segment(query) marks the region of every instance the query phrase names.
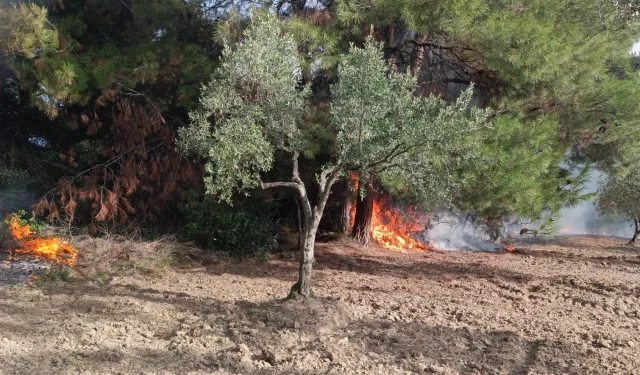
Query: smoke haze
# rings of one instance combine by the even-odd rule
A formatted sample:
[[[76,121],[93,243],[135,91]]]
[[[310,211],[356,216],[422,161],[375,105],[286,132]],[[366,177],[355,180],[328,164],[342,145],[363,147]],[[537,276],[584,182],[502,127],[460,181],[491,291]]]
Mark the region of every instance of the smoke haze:
[[[633,234],[634,226],[633,221],[609,216],[601,216],[598,212],[594,201],[586,201],[574,207],[567,207],[561,210],[560,217],[556,224],[557,228],[560,232],[559,235],[568,234],[584,234],[601,235],[623,237],[631,237]],[[597,192],[599,181],[607,176],[604,173],[596,169],[591,170],[583,193],[593,193]]]
[[[556,224],[556,236],[579,235],[599,235],[629,238],[633,235],[634,227],[633,221],[609,216],[601,216],[598,212],[594,201],[585,201],[576,206],[563,208],[560,212],[560,217]],[[425,239],[433,241],[440,249],[455,250],[501,251],[503,247],[490,241],[483,229],[461,216],[448,212],[436,214],[436,224],[424,235]],[[599,181],[607,176],[597,169],[591,169],[582,194],[597,193]],[[534,230],[537,226],[535,222],[528,225],[514,224],[508,226],[509,235],[516,239],[520,237],[519,233],[520,229],[527,227]]]

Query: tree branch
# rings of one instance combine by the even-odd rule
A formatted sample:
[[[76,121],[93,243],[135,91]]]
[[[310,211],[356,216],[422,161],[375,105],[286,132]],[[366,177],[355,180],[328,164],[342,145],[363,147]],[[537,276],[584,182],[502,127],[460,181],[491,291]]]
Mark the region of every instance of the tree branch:
[[[300,184],[296,182],[272,182],[264,183],[266,182],[261,182],[261,188],[263,189],[267,189],[281,187],[286,187],[293,188],[299,190],[300,190]]]
[[[319,200],[314,210],[316,216],[321,215],[324,210],[327,201],[331,191],[331,188],[337,180],[342,170],[336,167],[332,167],[332,172],[325,174],[325,183],[321,187],[321,191],[319,195]],[[323,172],[323,173],[328,170],[324,170]]]
[[[439,82],[446,83],[455,83],[460,84],[469,85],[472,83],[471,81],[467,79],[455,78],[449,78],[447,79],[442,80]]]
[[[460,46],[444,46],[439,44],[428,42],[421,42],[414,40],[407,40],[408,43],[412,44],[417,47],[426,47],[444,50],[449,50],[453,51],[460,50],[471,51],[475,51],[473,48]]]
[[[417,147],[423,146],[429,142],[429,140],[425,140],[413,144],[407,145],[403,143],[398,144],[389,154],[381,159],[371,163],[366,166],[367,169],[372,169],[381,165],[388,164],[392,163],[395,158],[399,156],[407,153],[413,149]],[[404,145],[407,147],[400,149],[400,145]],[[382,170],[386,169],[384,165]]]
[[[319,177],[318,181],[320,188],[321,192],[325,191],[326,190],[327,180],[327,176],[328,176],[336,170],[336,169],[335,165],[334,167],[330,167],[323,169]]]
[[[293,164],[293,178],[292,176],[293,181],[294,181],[299,184],[303,184],[299,174],[299,167],[298,165],[299,153],[298,151],[294,151],[292,160]]]

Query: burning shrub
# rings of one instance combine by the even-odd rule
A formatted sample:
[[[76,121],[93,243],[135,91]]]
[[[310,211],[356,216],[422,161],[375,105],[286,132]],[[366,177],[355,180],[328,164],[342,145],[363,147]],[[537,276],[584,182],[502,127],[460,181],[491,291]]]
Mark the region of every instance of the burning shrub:
[[[77,260],[78,253],[76,249],[67,242],[57,237],[37,237],[38,227],[38,223],[35,219],[25,220],[16,215],[12,215],[6,221],[10,231],[13,241],[18,245],[14,252],[20,254],[25,254],[37,258],[50,260],[63,265],[74,266]]]
[[[265,214],[268,210],[245,211],[239,208],[218,203],[211,199],[204,199],[203,201],[190,203],[183,211],[187,224],[182,235],[186,239],[195,240],[197,244],[203,248],[227,252],[238,255],[255,254],[271,251],[277,247],[273,216]]]

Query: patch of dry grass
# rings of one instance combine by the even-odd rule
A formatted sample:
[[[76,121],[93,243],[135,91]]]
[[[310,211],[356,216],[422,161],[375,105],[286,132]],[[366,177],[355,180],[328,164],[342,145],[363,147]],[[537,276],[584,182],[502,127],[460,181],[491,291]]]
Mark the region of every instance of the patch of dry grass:
[[[75,271],[83,276],[121,274],[140,273],[158,273],[167,271],[188,259],[198,256],[201,251],[191,244],[179,242],[175,237],[166,236],[153,240],[149,240],[128,236],[106,234],[101,237],[92,237],[88,235],[73,236],[70,243],[79,251],[79,257]]]

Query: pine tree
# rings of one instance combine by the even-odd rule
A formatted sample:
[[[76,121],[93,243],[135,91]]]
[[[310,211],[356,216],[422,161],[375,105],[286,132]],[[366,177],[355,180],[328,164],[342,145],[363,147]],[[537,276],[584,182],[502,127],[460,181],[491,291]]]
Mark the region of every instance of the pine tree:
[[[510,219],[527,219],[541,223],[537,231],[542,232],[553,230],[552,225],[562,207],[577,204],[582,198],[581,192],[588,174],[588,167],[573,177],[568,169],[560,167],[565,157],[555,133],[556,120],[552,118],[542,117],[532,121],[503,115],[495,118],[484,140],[483,145],[474,158],[469,159],[459,170],[462,187],[454,201],[453,207],[469,216],[485,228],[493,240],[498,240],[503,233],[503,224]]]
[[[385,0],[376,2],[343,0],[337,3],[337,16],[343,26],[354,35],[361,35],[366,26],[373,25],[378,39],[385,41],[386,56],[397,69],[416,72],[422,92],[434,93],[452,101],[473,81],[476,88],[476,105],[493,108],[498,116],[496,134],[490,131],[485,134],[486,143],[480,159],[491,160],[504,150],[519,149],[522,161],[504,160],[490,163],[492,170],[469,163],[461,181],[466,188],[452,205],[494,228],[499,228],[506,219],[517,213],[538,218],[542,212],[557,211],[559,206],[575,203],[576,191],[581,187],[581,179],[572,179],[569,187],[559,166],[568,148],[572,159],[583,162],[589,160],[601,165],[611,164],[618,154],[617,143],[602,137],[602,132],[624,122],[633,123],[640,113],[634,101],[638,81],[629,74],[628,53],[638,29],[638,19],[634,2],[588,0],[577,5],[572,1],[501,2],[478,0],[464,2],[434,1],[427,3],[412,1]],[[548,124],[537,138],[553,146],[553,151],[544,144],[513,145],[506,143],[520,138],[518,132],[540,127],[541,122]],[[527,209],[516,200],[506,198],[495,186],[502,181],[509,187],[509,196],[536,198]],[[540,179],[518,182],[518,175],[525,164],[529,173]],[[554,165],[540,162],[540,149]],[[559,186],[574,193],[556,193]],[[504,135],[507,129],[513,132],[508,136]],[[503,197],[495,200],[493,193]]]
[[[7,0],[0,7],[0,49],[5,65],[10,67],[19,85],[19,96],[30,98],[30,103],[50,117],[48,134],[37,130],[35,124],[27,124],[32,134],[43,137],[64,173],[57,186],[38,204],[38,211],[53,219],[65,216],[81,226],[106,220],[124,224],[129,221],[151,223],[174,212],[186,199],[186,189],[199,189],[200,173],[195,165],[186,163],[174,149],[175,128],[186,121],[188,110],[196,105],[201,83],[209,78],[221,50],[212,37],[216,25],[201,1],[153,1],[149,0],[99,1],[62,0],[27,3]],[[76,212],[76,207],[89,207],[84,216]],[[180,169],[177,174],[171,168]]]

